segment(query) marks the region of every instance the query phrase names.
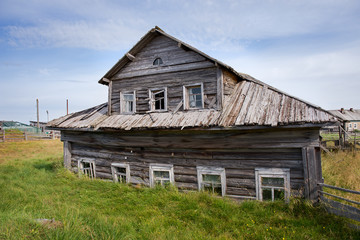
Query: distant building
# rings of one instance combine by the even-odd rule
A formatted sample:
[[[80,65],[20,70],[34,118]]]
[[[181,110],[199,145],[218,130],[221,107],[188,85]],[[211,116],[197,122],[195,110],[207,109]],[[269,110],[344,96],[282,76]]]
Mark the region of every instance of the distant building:
[[[41,132],[44,132],[46,127],[47,122],[39,122],[39,127],[41,130]],[[30,121],[30,126],[37,127],[37,121]]]
[[[329,110],[330,114],[331,113],[343,121],[343,128],[347,131],[351,131],[360,130],[360,109],[355,109],[351,108],[348,110],[344,110],[346,109],[342,108],[339,110]]]
[[[20,122],[14,121],[8,121],[2,120],[4,121],[0,121],[0,129],[4,130],[9,129],[16,129],[22,131],[37,133],[41,131],[41,130],[33,126],[28,125]]]

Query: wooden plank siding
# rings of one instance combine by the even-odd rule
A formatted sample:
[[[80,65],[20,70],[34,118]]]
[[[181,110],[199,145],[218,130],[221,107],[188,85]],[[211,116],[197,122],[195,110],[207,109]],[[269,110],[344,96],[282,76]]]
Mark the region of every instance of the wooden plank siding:
[[[172,73],[168,73],[130,78],[112,81],[113,90],[112,91],[112,114],[120,113],[120,91],[136,91],[136,113],[145,113],[150,110],[149,107],[149,89],[167,87],[168,105],[168,111],[174,111],[179,102],[183,100],[183,86],[198,83],[203,83],[204,90],[204,94],[209,99],[215,98],[217,93],[216,82],[216,67],[195,70],[189,71],[177,72],[175,77]],[[208,108],[208,104],[205,103],[205,108]]]
[[[168,110],[173,111],[183,98],[182,90],[183,86],[199,83],[203,83],[204,93],[209,100],[217,97],[217,68],[214,63],[210,62],[202,56],[192,51],[187,51],[178,46],[177,42],[164,36],[157,36],[140,51],[136,54],[134,59],[130,61],[116,74],[112,78],[111,94],[111,104],[112,114],[116,114],[120,113],[120,91],[136,91],[136,113],[145,113],[149,110],[149,89],[156,88],[167,87],[168,92],[167,94]],[[163,60],[163,64],[159,66],[154,66],[153,61],[159,57]],[[209,105],[205,102],[205,109]]]
[[[62,135],[62,141],[71,141],[71,152],[72,166],[76,168],[78,159],[94,159],[96,164],[96,176],[101,178],[112,179],[110,164],[123,162],[130,163],[131,183],[149,185],[149,165],[153,163],[174,164],[175,184],[182,189],[197,190],[197,175],[196,166],[225,167],[226,177],[226,194],[250,197],[256,197],[255,168],[259,167],[266,168],[290,168],[290,179],[291,189],[302,196],[305,187],[303,159],[301,146],[313,145],[317,144],[317,131],[312,128],[305,131],[299,130],[246,132],[233,131],[221,131],[214,133],[202,132],[192,136],[190,132],[153,131],[134,133],[125,132],[121,133],[101,132],[93,133],[64,131]]]

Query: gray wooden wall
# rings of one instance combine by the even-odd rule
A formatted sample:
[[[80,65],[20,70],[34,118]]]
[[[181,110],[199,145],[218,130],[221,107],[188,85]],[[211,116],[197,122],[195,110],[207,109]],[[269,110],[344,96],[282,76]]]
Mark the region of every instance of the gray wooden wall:
[[[197,177],[196,166],[205,166],[224,167],[226,173],[227,195],[237,195],[255,197],[255,167],[270,168],[290,168],[291,189],[303,192],[306,184],[304,178],[303,149],[316,147],[319,143],[318,136],[318,129],[286,129],[288,130],[267,131],[263,130],[249,131],[166,131],[120,132],[114,133],[62,131],[62,140],[71,143],[71,156],[72,166],[76,167],[78,159],[94,159],[96,163],[96,176],[102,178],[111,179],[111,162],[126,162],[130,164],[131,178],[133,183],[149,184],[149,164],[154,163],[174,164],[175,184],[180,188],[197,190]]]
[[[158,36],[143,48],[143,50],[136,55],[134,60],[129,62],[123,69],[112,78],[111,105],[112,113],[116,114],[120,112],[120,91],[136,91],[136,99],[137,97],[136,109],[137,113],[143,113],[149,110],[149,95],[148,90],[154,88],[167,87],[168,91],[168,110],[174,110],[183,97],[183,90],[182,86],[198,83],[203,83],[204,93],[210,101],[217,96],[217,68],[214,64],[195,52],[187,51],[182,48],[174,41],[163,36]],[[153,61],[158,57],[162,58],[164,64],[160,66],[153,66]],[[204,107],[207,108],[207,103]]]

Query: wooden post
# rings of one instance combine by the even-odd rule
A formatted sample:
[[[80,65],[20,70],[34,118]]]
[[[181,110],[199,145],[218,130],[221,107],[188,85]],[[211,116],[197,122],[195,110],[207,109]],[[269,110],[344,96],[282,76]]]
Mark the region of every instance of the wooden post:
[[[37,109],[37,128],[39,129],[40,128],[39,125],[39,103],[38,99],[36,99]]]
[[[354,131],[354,152],[356,152],[356,131]]]
[[[64,148],[63,146],[64,154],[64,167],[68,169],[69,170],[71,170],[71,143],[67,141],[64,141]]]
[[[3,131],[3,142],[5,142],[5,138],[6,134],[5,133],[5,128]]]
[[[305,147],[303,148],[302,149],[302,157],[303,163],[304,181],[304,193],[305,199],[309,199],[309,184],[308,169],[307,152],[307,148]]]
[[[340,148],[343,148],[343,140],[342,129],[340,123],[339,124],[338,128],[339,130],[339,144]]]
[[[221,110],[222,109],[223,101],[223,73],[221,68],[219,67],[217,67],[217,97],[216,95],[217,103],[217,110]]]
[[[108,114],[107,112],[108,116],[111,116],[112,109],[111,107],[112,103],[111,98],[112,100],[112,81],[110,81],[108,87]],[[135,98],[135,95],[134,96]]]
[[[66,99],[66,110],[67,108],[66,112],[68,116],[68,99]]]
[[[26,131],[24,131],[24,136],[26,142],[27,140],[27,135]]]

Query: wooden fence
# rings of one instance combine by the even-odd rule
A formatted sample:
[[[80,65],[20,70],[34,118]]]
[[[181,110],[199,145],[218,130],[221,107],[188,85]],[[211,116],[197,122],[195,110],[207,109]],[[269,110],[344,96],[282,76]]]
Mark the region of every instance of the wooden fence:
[[[22,131],[16,131],[14,132],[10,131],[0,130],[0,142],[8,142],[23,141],[42,140],[51,139],[55,139],[60,138],[60,132],[58,131],[51,131],[47,133],[34,133]]]
[[[326,208],[328,212],[336,215],[352,219],[352,220],[359,221],[360,223],[360,209],[356,207],[343,203],[344,202],[347,202],[360,207],[360,202],[359,202],[325,192],[322,190],[317,191],[319,192],[320,200],[324,203]],[[319,183],[320,188],[324,187],[329,188],[348,193],[360,195],[360,192],[358,191],[351,190],[333,186],[322,183]],[[337,201],[330,199],[327,196],[341,200],[342,202]]]

